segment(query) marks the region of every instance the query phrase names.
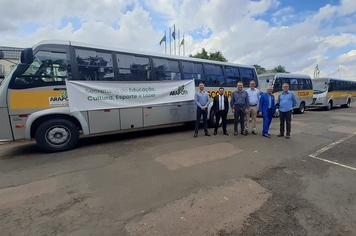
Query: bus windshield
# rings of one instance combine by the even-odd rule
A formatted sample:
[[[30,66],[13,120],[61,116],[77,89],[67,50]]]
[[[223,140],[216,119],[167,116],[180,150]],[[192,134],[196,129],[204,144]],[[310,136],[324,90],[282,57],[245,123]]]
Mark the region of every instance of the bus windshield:
[[[315,94],[319,94],[323,93],[328,90],[328,85],[327,80],[313,80],[313,89]]]
[[[16,69],[18,64],[17,64],[13,66],[12,65],[11,71],[4,77],[6,78],[1,78],[0,81],[0,87],[1,87],[5,80],[11,79],[12,75]]]
[[[258,82],[259,80],[259,87],[260,91],[265,92],[266,92],[269,85],[270,87],[273,83],[273,78],[275,77],[271,76],[265,77],[265,76],[263,77],[259,77]]]

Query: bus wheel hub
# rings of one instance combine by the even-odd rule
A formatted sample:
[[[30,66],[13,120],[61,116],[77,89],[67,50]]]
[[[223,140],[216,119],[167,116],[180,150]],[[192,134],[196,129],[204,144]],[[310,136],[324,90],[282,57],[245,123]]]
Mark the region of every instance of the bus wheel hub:
[[[62,144],[66,142],[68,140],[69,134],[68,130],[64,129],[66,128],[59,127],[57,127],[50,130],[49,131],[47,135],[47,138],[51,143],[56,144]]]

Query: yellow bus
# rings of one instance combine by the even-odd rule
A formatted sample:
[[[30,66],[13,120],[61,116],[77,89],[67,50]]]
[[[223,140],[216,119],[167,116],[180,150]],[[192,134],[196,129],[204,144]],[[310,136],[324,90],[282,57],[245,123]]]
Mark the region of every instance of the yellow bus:
[[[97,82],[111,83],[117,88],[131,82],[157,84],[185,80],[194,80],[197,86],[201,81],[205,84],[210,96],[214,97],[220,87],[225,87],[227,94],[236,89],[236,83],[241,80],[247,87],[250,80],[257,80],[257,74],[253,66],[205,60],[195,58],[174,56],[151,53],[145,53],[107,47],[99,47],[75,42],[63,41],[43,41],[32,48],[24,49],[21,55],[21,61],[5,79],[0,86],[0,140],[10,140],[35,139],[39,147],[46,151],[61,151],[74,148],[79,140],[79,136],[96,135],[151,129],[183,124],[194,121],[196,117],[196,105],[193,100],[181,102],[133,106],[129,104],[124,107],[115,107],[111,109],[95,109],[75,111],[70,111],[66,81]],[[214,114],[211,103],[209,107],[209,121],[213,124]]]
[[[272,73],[268,74],[263,74],[258,76],[260,91],[265,92],[268,86],[272,86],[274,95],[276,100],[277,108],[278,106],[278,98],[282,90],[282,84],[288,83],[291,91],[296,95],[297,99],[297,103],[294,108],[294,112],[301,114],[305,112],[306,107],[308,107],[312,104],[313,98],[313,92],[312,81],[310,76],[290,73]]]
[[[346,107],[347,108],[351,106],[351,103],[355,101],[356,97],[356,81],[343,80],[328,78],[313,79],[314,96],[313,100],[312,107],[321,107],[329,110],[336,106]]]

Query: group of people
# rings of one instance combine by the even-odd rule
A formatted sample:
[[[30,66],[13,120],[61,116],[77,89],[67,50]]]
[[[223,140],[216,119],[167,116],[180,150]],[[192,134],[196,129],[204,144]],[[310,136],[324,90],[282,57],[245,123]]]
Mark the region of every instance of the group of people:
[[[276,113],[276,108],[275,99],[273,93],[273,87],[268,87],[266,93],[261,93],[257,87],[256,89],[256,82],[251,79],[248,90],[244,90],[242,81],[237,83],[237,89],[232,93],[230,103],[228,97],[225,93],[224,88],[219,88],[219,94],[214,97],[212,108],[214,112],[216,120],[215,119],[214,135],[218,135],[217,134],[221,118],[221,122],[224,135],[229,135],[227,131],[227,116],[230,106],[234,115],[234,136],[238,135],[238,124],[240,124],[240,133],[243,135],[248,135],[250,131],[252,134],[257,135],[256,124],[256,120],[259,113],[263,118],[263,124],[262,137],[271,138],[269,130],[272,120]],[[291,134],[291,128],[292,110],[296,105],[297,101],[294,93],[289,91],[289,84],[286,83],[282,85],[283,90],[278,99],[280,120],[280,133],[276,136],[289,139]],[[201,119],[203,116],[203,127],[206,136],[210,136],[207,123],[208,109],[210,102],[209,96],[205,89],[204,83],[199,83],[199,90],[195,95],[195,102],[197,106],[197,113],[194,137],[198,137],[198,131]]]

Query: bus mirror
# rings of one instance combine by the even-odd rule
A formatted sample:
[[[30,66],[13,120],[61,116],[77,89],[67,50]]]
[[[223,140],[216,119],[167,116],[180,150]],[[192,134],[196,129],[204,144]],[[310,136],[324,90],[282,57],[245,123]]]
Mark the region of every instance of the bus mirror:
[[[26,48],[21,51],[21,63],[26,64],[31,64],[33,61],[33,52],[32,48]]]
[[[4,52],[2,51],[0,51],[0,60],[3,59],[4,59]]]

